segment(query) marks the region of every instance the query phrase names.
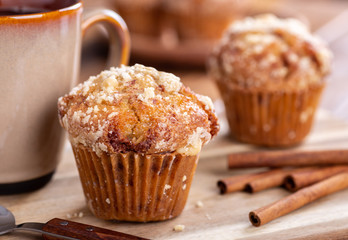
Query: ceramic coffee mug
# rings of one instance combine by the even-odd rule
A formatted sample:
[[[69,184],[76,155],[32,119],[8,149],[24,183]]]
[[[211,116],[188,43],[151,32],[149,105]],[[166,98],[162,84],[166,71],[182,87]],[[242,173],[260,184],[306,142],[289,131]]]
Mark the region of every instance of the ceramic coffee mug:
[[[127,64],[129,53],[129,36],[127,28],[123,20],[115,13],[109,10],[96,10],[88,14],[83,14],[82,2],[78,0],[0,0],[0,7],[0,105],[0,194],[29,191],[39,188],[49,181],[56,168],[62,141],[62,131],[58,123],[56,105],[58,97],[64,95],[72,86],[76,85],[79,74],[81,53],[81,39],[85,30],[95,23],[101,23],[106,29],[110,38],[110,49],[109,60],[110,65]]]

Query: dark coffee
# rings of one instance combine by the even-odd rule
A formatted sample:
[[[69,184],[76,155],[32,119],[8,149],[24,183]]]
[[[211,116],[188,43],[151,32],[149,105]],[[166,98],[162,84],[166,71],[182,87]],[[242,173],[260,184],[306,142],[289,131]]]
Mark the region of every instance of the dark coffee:
[[[39,0],[41,1],[35,0],[14,0],[5,2],[5,3],[0,0],[0,16],[5,16],[22,15],[40,13],[54,11],[71,6],[79,2],[78,0]]]
[[[15,7],[11,8],[0,8],[0,16],[6,16],[21,15],[30,14],[41,13],[51,11],[48,9],[38,9],[34,8],[18,7]]]

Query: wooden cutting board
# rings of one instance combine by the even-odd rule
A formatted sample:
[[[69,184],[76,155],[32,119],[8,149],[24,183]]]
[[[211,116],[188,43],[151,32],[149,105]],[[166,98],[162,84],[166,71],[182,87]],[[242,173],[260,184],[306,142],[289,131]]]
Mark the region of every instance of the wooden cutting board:
[[[96,219],[87,208],[84,199],[71,149],[67,143],[62,155],[62,160],[53,179],[46,187],[33,193],[9,196],[0,196],[0,204],[10,209],[16,217],[18,223],[29,221],[45,222],[55,217],[66,218],[76,221],[108,228],[153,239],[330,239],[348,239],[348,189],[321,199],[294,212],[258,228],[251,226],[248,219],[249,212],[288,195],[288,192],[280,188],[276,188],[253,194],[240,192],[226,195],[219,195],[216,183],[219,178],[240,174],[241,171],[228,171],[226,155],[232,152],[262,150],[245,144],[238,143],[228,137],[226,123],[223,119],[221,134],[203,150],[185,209],[180,216],[172,220],[155,223],[132,223],[105,221]],[[348,124],[333,118],[324,111],[320,111],[316,119],[314,129],[303,145],[297,147],[297,149],[323,149],[348,148]],[[1,237],[1,239],[41,239],[21,233]],[[174,232],[173,227],[178,224],[186,225],[183,232]],[[197,201],[201,201],[204,205],[201,209],[196,207]]]

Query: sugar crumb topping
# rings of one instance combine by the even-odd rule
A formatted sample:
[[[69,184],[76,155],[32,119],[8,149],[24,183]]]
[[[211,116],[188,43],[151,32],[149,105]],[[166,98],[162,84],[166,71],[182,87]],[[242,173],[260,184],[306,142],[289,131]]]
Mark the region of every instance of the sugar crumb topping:
[[[198,127],[195,132],[191,135],[189,136],[188,140],[187,145],[183,147],[178,149],[177,152],[180,153],[188,155],[194,155],[198,154],[201,150],[202,145],[207,142],[211,139],[211,135],[206,129],[199,127]]]
[[[282,29],[293,34],[316,44],[322,44],[320,39],[312,34],[310,32],[307,26],[300,21],[296,19],[292,18],[281,19],[271,14],[264,14],[254,17],[248,17],[242,20],[236,21],[230,26],[228,30],[227,30],[229,34],[233,33],[244,32],[272,32],[277,29]],[[270,44],[273,40],[273,36],[268,35],[266,38],[256,34],[255,36],[254,34],[247,37],[247,40],[253,42],[258,42],[262,41]]]
[[[142,101],[147,103],[151,103],[150,100],[155,98],[155,89],[152,87],[148,87],[144,89],[144,93],[138,95],[138,99]]]
[[[214,108],[213,103],[211,99],[209,97],[197,94],[197,96],[198,100],[204,104],[205,108],[205,110],[213,110]]]
[[[305,24],[296,19],[281,19],[271,14],[265,14],[254,17],[248,17],[232,23],[225,33],[219,44],[214,48],[212,57],[208,61],[211,75],[216,79],[230,82],[233,77],[233,83],[240,87],[281,87],[285,85],[302,88],[311,83],[319,83],[330,70],[332,54],[321,39],[311,33]]]
[[[176,152],[187,155],[194,155],[199,152],[203,144],[207,143],[218,131],[218,126],[213,104],[210,98],[196,94],[185,88],[178,77],[172,74],[158,71],[153,68],[137,64],[131,67],[123,66],[104,71],[97,76],[92,76],[86,81],[73,88],[71,92],[58,100],[60,123],[69,133],[70,142],[76,145],[81,144],[94,150],[98,156],[104,152],[117,151],[137,151],[150,150],[155,153],[168,152]]]

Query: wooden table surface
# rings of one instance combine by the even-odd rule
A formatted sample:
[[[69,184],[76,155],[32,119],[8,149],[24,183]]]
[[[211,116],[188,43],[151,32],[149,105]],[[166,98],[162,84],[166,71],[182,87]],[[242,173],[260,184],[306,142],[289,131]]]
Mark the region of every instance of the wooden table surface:
[[[153,223],[133,223],[106,221],[95,218],[89,210],[86,205],[74,159],[70,146],[66,144],[59,167],[52,181],[45,187],[32,193],[9,196],[0,196],[0,203],[12,211],[16,217],[18,223],[32,221],[45,222],[55,217],[68,219],[84,223],[154,239],[311,239],[344,239],[340,237],[348,235],[348,189],[321,199],[292,213],[271,222],[259,228],[254,227],[249,223],[248,216],[249,212],[279,199],[290,193],[280,188],[276,188],[253,194],[239,192],[220,196],[216,183],[218,179],[242,173],[243,171],[232,171],[227,169],[227,160],[226,155],[233,152],[261,150],[249,145],[237,143],[228,137],[227,132],[228,128],[222,115],[222,130],[217,138],[203,149],[185,209],[179,217],[168,221]],[[296,150],[307,149],[315,150],[339,148],[347,148],[348,136],[348,124],[340,120],[335,120],[329,113],[321,110],[317,116],[314,129],[304,144],[296,148]],[[41,239],[38,237],[28,236],[20,233],[0,237],[0,239],[17,240]],[[173,227],[178,224],[185,225],[185,230],[181,232],[174,232]],[[199,200],[203,203],[203,207],[197,209],[196,204]]]
[[[236,193],[222,196],[218,194],[216,183],[217,179],[241,173],[237,171],[227,171],[226,166],[226,155],[232,152],[260,150],[249,145],[237,143],[228,137],[227,133],[228,129],[221,106],[218,92],[213,82],[205,73],[204,69],[182,69],[174,68],[173,72],[181,77],[183,82],[199,93],[210,96],[214,99],[220,113],[223,127],[217,139],[204,148],[191,189],[188,201],[182,215],[172,220],[156,223],[139,224],[98,220],[91,213],[86,206],[76,167],[70,147],[67,143],[62,154],[61,162],[53,179],[47,186],[33,193],[7,196],[0,196],[0,204],[10,209],[15,215],[18,223],[30,221],[45,222],[55,217],[66,218],[84,223],[91,224],[154,239],[348,239],[348,189],[324,198],[301,209],[259,228],[252,227],[248,220],[248,212],[290,194],[284,190],[277,188],[251,195],[246,193]],[[329,45],[335,54],[334,68],[321,103],[321,109],[317,116],[314,129],[304,144],[296,149],[315,149],[348,148],[348,124],[344,122],[348,120],[348,86],[347,82],[348,72],[346,65],[348,58],[348,36],[346,33]],[[283,3],[306,16],[310,21],[313,29],[318,29],[331,19],[348,8],[348,1],[328,0],[309,1],[291,0],[278,0]],[[81,79],[85,80],[89,76],[98,73],[103,67],[100,56],[86,55],[83,64]],[[1,236],[0,239],[20,240],[41,238],[20,233],[11,235]],[[173,232],[173,227],[179,223],[187,226],[183,232]],[[196,201],[202,201],[204,205],[201,209],[195,207]],[[96,57],[92,62],[89,57]],[[343,29],[347,25],[341,25]],[[337,117],[344,120],[337,120]]]

